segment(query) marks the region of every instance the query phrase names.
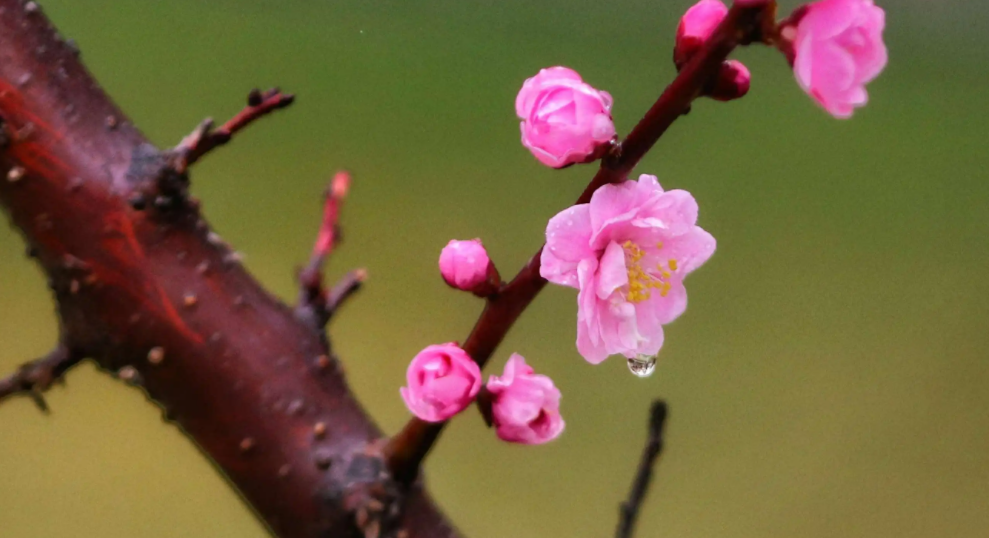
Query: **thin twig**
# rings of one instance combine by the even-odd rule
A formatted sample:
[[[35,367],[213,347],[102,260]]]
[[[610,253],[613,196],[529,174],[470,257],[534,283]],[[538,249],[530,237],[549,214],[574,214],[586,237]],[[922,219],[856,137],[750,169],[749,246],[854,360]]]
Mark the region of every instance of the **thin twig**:
[[[300,290],[299,300],[296,309],[301,316],[313,318],[313,323],[321,329],[340,306],[359,289],[368,276],[366,270],[358,269],[350,272],[329,290],[325,289],[322,273],[326,260],[340,242],[341,236],[339,222],[341,207],[349,191],[352,176],[346,171],[339,171],[334,176],[325,192],[323,216],[309,263],[299,274]]]
[[[213,129],[213,119],[205,120],[175,148],[176,152],[180,157],[179,161],[176,165],[176,171],[180,173],[184,172],[193,164],[212,150],[229,142],[235,134],[256,120],[274,111],[287,107],[294,102],[294,95],[282,93],[277,87],[261,93],[257,88],[249,93],[247,106],[231,119],[217,129]]]
[[[621,504],[619,522],[616,533],[616,538],[631,538],[633,534],[636,520],[649,488],[655,463],[662,451],[664,442],[663,435],[665,422],[668,414],[668,408],[665,402],[661,400],[657,400],[652,403],[650,413],[647,438],[638,469],[627,500]]]
[[[624,140],[604,158],[597,173],[577,200],[577,204],[588,203],[596,190],[605,184],[621,182],[655,144],[677,118],[688,112],[692,102],[700,95],[710,80],[718,74],[722,64],[736,47],[762,40],[765,22],[775,16],[775,0],[749,1],[744,6],[735,4],[704,46],[694,55]],[[547,283],[539,274],[542,247],[502,291],[488,300],[485,308],[462,347],[482,368],[518,318]],[[420,443],[426,446],[413,448],[391,447],[390,454],[421,454],[420,460],[406,458],[389,464],[401,476],[415,476],[419,465],[439,436],[445,423],[422,423],[413,417],[403,430],[404,434],[392,439],[391,444],[406,443]],[[403,465],[416,466],[411,470],[402,469]]]
[[[0,380],[0,401],[15,395],[28,395],[43,413],[49,413],[49,407],[41,394],[46,390],[70,368],[81,360],[81,356],[73,352],[66,346],[61,344],[45,356],[24,364],[9,376]]]
[[[326,311],[331,318],[341,306],[361,288],[366,280],[368,275],[366,269],[357,269],[349,272],[332,287],[327,294],[326,303]]]

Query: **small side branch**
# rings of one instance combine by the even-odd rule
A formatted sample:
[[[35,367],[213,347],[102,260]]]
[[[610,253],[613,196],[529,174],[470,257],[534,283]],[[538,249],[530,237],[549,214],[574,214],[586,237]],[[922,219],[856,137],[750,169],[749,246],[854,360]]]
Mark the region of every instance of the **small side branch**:
[[[310,319],[313,325],[321,329],[344,302],[360,289],[367,276],[366,270],[360,269],[351,271],[329,290],[324,287],[322,271],[327,259],[342,239],[339,223],[341,207],[349,191],[351,176],[348,171],[341,171],[336,173],[325,193],[323,218],[313,248],[309,263],[299,274],[300,294],[296,311],[298,316]]]
[[[16,372],[9,376],[0,380],[0,401],[15,395],[26,395],[32,398],[35,403],[42,412],[49,413],[49,407],[41,394],[46,390],[70,368],[79,362],[82,357],[71,350],[66,346],[61,344],[46,356],[22,365]]]
[[[245,128],[256,120],[270,113],[288,106],[294,102],[294,95],[282,93],[277,87],[264,92],[254,89],[248,95],[247,106],[231,119],[215,130],[212,118],[205,120],[174,149],[180,158],[175,166],[177,173],[183,173],[193,164],[212,150],[229,142],[236,133]]]
[[[615,534],[616,538],[631,538],[633,535],[635,523],[651,482],[654,466],[662,450],[664,442],[663,436],[664,426],[668,413],[667,404],[661,400],[657,400],[652,403],[650,412],[647,441],[640,462],[628,499],[621,505],[619,523]]]

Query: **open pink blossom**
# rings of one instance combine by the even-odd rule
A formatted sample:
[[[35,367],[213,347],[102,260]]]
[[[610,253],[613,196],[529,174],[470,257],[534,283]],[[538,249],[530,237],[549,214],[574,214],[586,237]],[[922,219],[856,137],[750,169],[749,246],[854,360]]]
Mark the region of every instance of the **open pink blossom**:
[[[561,394],[549,377],[535,373],[522,356],[514,353],[506,363],[502,377],[491,376],[486,386],[492,397],[492,418],[498,437],[509,442],[532,445],[546,443],[558,437],[566,427],[559,411]]]
[[[452,287],[465,291],[492,291],[497,286],[498,280],[497,272],[491,263],[488,255],[479,238],[472,240],[452,240],[442,249],[439,259],[439,269],[446,283]]]
[[[679,69],[700,49],[728,13],[728,7],[720,0],[701,0],[686,11],[681,19],[677,28],[674,52],[674,61]]]
[[[520,125],[523,145],[542,163],[553,168],[560,168],[575,163],[590,162],[600,157],[617,134],[611,117],[612,97],[606,92],[598,90],[583,82],[579,74],[573,70],[565,67],[550,67],[542,70],[535,76],[526,80],[516,99],[516,113],[522,120]]]
[[[715,239],[696,224],[699,208],[690,193],[682,190],[663,191],[655,176],[643,175],[638,180],[602,186],[594,194],[589,204],[580,204],[563,211],[550,220],[546,232],[546,244],[541,257],[541,275],[551,282],[579,289],[578,308],[577,348],[586,360],[596,364],[613,354],[621,354],[628,358],[657,355],[663,343],[663,325],[671,322],[684,312],[688,300],[682,280],[711,257],[716,247]]]
[[[466,352],[454,343],[428,346],[415,356],[407,370],[407,387],[400,388],[400,393],[410,411],[420,419],[430,422],[440,422],[448,419],[465,409],[474,399],[480,390],[482,377],[479,367]]]
[[[865,86],[879,75],[887,63],[887,49],[883,41],[883,32],[885,25],[885,12],[870,0],[821,0],[809,5],[797,24],[793,47],[795,75],[801,87],[832,115],[838,118],[850,118],[856,107],[864,106],[869,99]]]

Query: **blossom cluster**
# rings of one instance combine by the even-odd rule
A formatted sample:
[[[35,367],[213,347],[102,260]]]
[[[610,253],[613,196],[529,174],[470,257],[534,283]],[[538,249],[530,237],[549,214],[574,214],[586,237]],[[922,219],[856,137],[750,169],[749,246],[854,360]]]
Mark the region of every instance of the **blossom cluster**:
[[[665,190],[654,175],[642,174],[638,178],[600,186],[586,202],[564,209],[548,221],[538,272],[548,282],[577,290],[576,349],[587,361],[595,365],[616,354],[626,358],[633,373],[642,376],[650,374],[664,341],[664,327],[683,315],[688,304],[684,278],[704,264],[717,249],[714,237],[698,225],[698,203],[688,191],[677,189]],[[401,395],[411,412],[424,421],[444,422],[479,399],[501,440],[526,444],[541,444],[559,436],[565,425],[559,410],[561,393],[549,378],[535,373],[522,356],[513,353],[500,376],[491,376],[486,384],[475,360],[455,343],[428,346],[412,360]],[[819,0],[796,9],[790,17],[762,31],[761,39],[783,52],[792,67],[799,86],[833,117],[848,118],[869,99],[865,86],[877,77],[887,63],[887,50],[883,41],[884,11],[871,0]],[[543,69],[524,82],[515,102],[523,144],[541,164],[554,168],[592,162],[621,152],[612,115],[613,97],[589,84],[573,69],[559,66]],[[452,287],[492,300],[502,287],[499,275],[480,240],[452,241],[440,252],[439,267],[443,279]],[[733,30],[724,23],[731,11],[721,0],[700,0],[683,15],[676,32],[673,59],[677,70],[686,69],[715,36]],[[740,61],[728,59],[699,94],[721,102],[742,98],[750,89],[751,73]],[[739,6],[753,5],[760,0],[737,0]]]

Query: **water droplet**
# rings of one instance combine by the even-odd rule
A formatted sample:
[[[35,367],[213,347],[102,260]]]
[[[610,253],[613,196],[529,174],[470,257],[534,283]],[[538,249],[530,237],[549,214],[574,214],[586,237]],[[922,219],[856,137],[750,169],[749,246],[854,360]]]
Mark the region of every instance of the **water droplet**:
[[[632,374],[640,378],[645,378],[651,376],[654,372],[656,368],[657,357],[655,356],[639,355],[638,357],[627,359],[628,367]]]

